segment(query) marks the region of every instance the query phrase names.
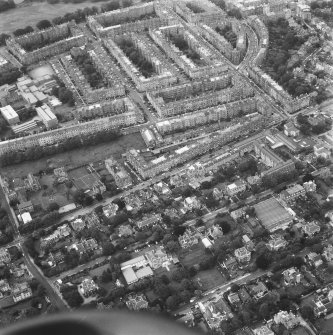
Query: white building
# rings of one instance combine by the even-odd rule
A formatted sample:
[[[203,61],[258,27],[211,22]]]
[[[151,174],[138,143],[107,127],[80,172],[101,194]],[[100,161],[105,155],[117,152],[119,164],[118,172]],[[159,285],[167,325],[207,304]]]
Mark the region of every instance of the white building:
[[[229,196],[232,196],[237,194],[246,190],[246,186],[245,182],[241,180],[238,180],[233,183],[229,185],[228,185],[226,189]]]
[[[16,285],[12,292],[12,296],[15,303],[22,301],[31,297],[32,296],[32,292],[30,287],[29,287],[28,283],[24,282],[25,283],[20,283]]]
[[[244,247],[241,247],[243,248],[236,249],[234,253],[235,255],[235,256],[240,263],[246,263],[250,261],[251,259],[251,252],[246,249],[248,248]]]
[[[9,125],[14,125],[20,122],[18,114],[15,111],[10,105],[6,105],[8,106],[2,107],[0,109],[1,115],[2,115],[4,119],[8,122]]]
[[[38,107],[37,106],[36,111],[38,115],[42,120],[47,129],[55,128],[57,126],[58,122],[57,118],[48,105],[44,104],[40,107]]]

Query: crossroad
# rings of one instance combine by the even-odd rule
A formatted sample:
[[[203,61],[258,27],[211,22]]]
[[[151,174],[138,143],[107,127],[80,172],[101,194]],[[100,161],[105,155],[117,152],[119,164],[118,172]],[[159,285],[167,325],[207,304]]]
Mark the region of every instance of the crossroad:
[[[19,224],[17,220],[16,216],[13,210],[9,205],[9,200],[4,190],[3,182],[0,177],[0,201],[2,197],[4,200],[2,202],[9,216],[10,220],[14,233],[14,240],[10,243],[5,246],[7,248],[15,246],[22,251],[22,256],[27,267],[30,273],[44,286],[52,304],[60,310],[65,310],[69,308],[67,304],[63,300],[60,294],[50,283],[45,277],[42,273],[40,269],[36,265],[29,254],[24,245],[25,237],[21,236],[21,235],[18,229]]]

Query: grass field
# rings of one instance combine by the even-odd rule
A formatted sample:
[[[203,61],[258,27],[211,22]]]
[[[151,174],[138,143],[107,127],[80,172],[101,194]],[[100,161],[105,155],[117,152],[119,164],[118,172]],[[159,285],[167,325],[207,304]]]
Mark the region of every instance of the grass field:
[[[204,271],[200,271],[194,278],[193,280],[198,282],[201,287],[201,289],[206,290],[208,290],[220,285],[221,285],[227,282],[227,281],[217,269],[214,268],[209,270]]]
[[[291,334],[294,335],[309,335],[311,334],[307,329],[302,326],[300,326],[296,327],[296,328],[292,330]]]
[[[76,188],[68,189],[65,184],[53,185],[53,179],[52,175],[43,175],[40,180],[42,187],[45,185],[47,186],[47,190],[42,189],[36,192],[32,192],[28,198],[35,204],[40,204],[45,209],[52,203],[57,203],[61,207],[73,202],[73,198],[72,195]]]
[[[200,263],[202,260],[206,259],[207,255],[204,247],[202,243],[198,243],[198,244],[193,246],[193,247],[186,249],[182,251],[179,258],[181,263],[186,267],[190,267]]]
[[[0,13],[0,33],[10,33],[19,28],[23,28],[29,25],[34,27],[37,22],[44,19],[51,20],[56,17],[65,15],[67,13],[75,12],[76,10],[95,6],[99,8],[104,2],[109,0],[101,0],[98,2],[92,2],[88,0],[78,4],[71,3],[67,3],[61,2],[57,4],[50,4],[45,1],[43,2],[31,2],[23,1],[23,4],[14,9]],[[133,3],[135,4],[140,2],[140,0],[134,0]],[[22,1],[17,1],[17,3],[21,3]]]
[[[325,334],[332,334],[333,324],[333,318],[328,319],[324,319],[320,318],[315,322],[315,326],[319,331],[319,333],[328,332]]]
[[[67,168],[71,168],[96,161],[103,160],[112,155],[117,159],[120,159],[122,154],[131,147],[138,149],[146,148],[144,141],[139,133],[124,135],[114,142],[99,144],[101,145],[92,146],[58,154],[53,156],[49,156],[35,161],[24,162],[14,166],[10,166],[0,169],[0,173],[10,178],[27,176],[28,173],[36,173],[49,167],[54,168],[64,166]]]
[[[67,13],[77,11],[75,10],[86,8],[84,7],[100,6],[100,3],[95,3],[88,1],[76,4],[70,3],[49,4],[46,2],[38,2],[32,3],[7,11],[0,13],[0,33],[9,33],[19,28],[23,28],[28,25],[35,26],[36,23],[43,19],[51,20],[58,16],[62,16]]]

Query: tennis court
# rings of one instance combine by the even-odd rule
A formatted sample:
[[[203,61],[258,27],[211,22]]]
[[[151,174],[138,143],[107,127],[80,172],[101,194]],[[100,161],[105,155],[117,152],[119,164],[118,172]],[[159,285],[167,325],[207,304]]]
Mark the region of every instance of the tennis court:
[[[97,173],[93,172],[91,172],[85,167],[82,167],[75,169],[68,172],[69,176],[73,181],[76,187],[79,189],[87,190],[92,188],[100,179]]]

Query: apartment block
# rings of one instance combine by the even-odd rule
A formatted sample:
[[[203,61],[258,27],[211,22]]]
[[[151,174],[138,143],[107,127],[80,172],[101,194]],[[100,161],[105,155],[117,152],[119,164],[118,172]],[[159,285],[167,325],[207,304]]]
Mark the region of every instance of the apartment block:
[[[175,16],[171,9],[159,2],[155,1],[149,3],[141,4],[122,9],[111,11],[88,17],[87,22],[91,30],[99,37],[112,37],[134,31],[139,32],[148,29],[152,29],[172,23],[176,21]]]
[[[164,51],[187,75],[193,79],[214,76],[218,73],[223,73],[228,71],[228,66],[210,45],[203,40],[199,35],[195,35],[181,24],[175,24],[177,25],[164,26],[154,30],[152,28],[149,32],[150,36],[158,46],[160,46]],[[172,43],[170,41],[170,34],[181,34],[192,50],[193,49],[202,59],[204,63],[200,66],[197,65],[190,59]]]
[[[167,155],[162,155],[149,160],[146,160],[144,156],[141,153],[134,149],[129,150],[126,154],[126,158],[133,167],[144,179],[153,177],[156,175],[169,170],[173,167],[184,163],[207,152],[211,149],[215,149],[220,147],[241,135],[243,136],[248,133],[260,128],[268,122],[269,118],[256,113],[243,117],[243,120],[219,132],[213,137],[202,139],[193,144],[182,147]]]
[[[79,28],[74,22],[70,22],[44,30],[27,34],[19,37],[6,39],[6,44],[11,53],[24,65],[29,65],[45,59],[65,52],[74,47],[83,46],[86,42],[86,38]],[[39,44],[43,45],[44,41],[48,41],[48,44],[39,48],[35,49],[35,45]]]

